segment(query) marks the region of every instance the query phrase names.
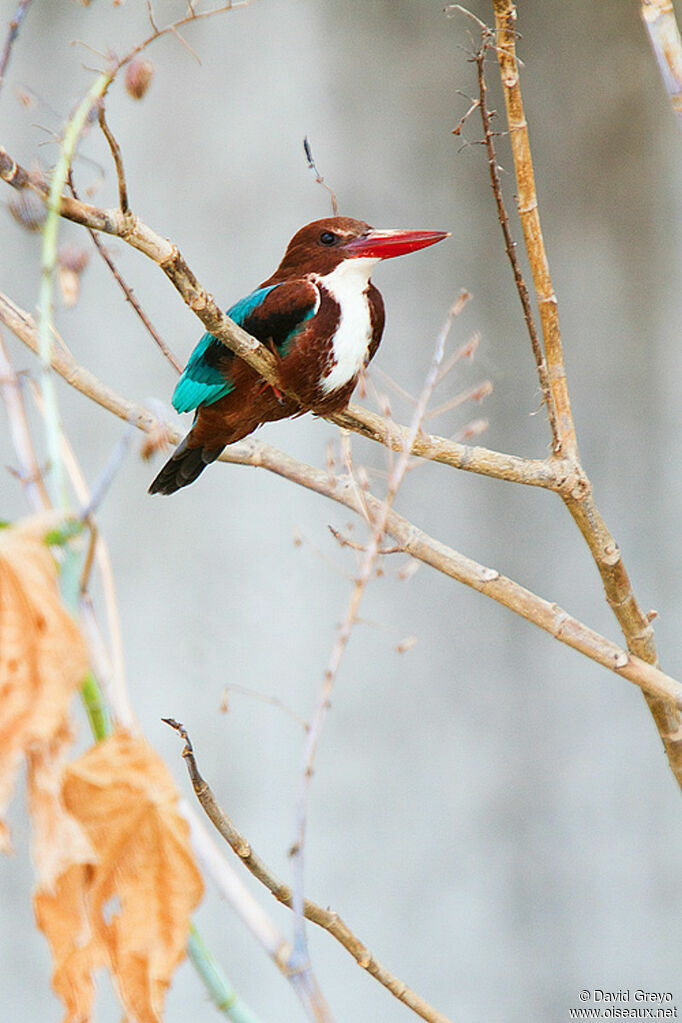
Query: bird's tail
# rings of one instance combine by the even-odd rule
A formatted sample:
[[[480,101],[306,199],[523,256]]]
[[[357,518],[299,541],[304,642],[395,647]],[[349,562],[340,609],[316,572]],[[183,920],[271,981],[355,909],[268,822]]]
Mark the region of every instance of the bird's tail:
[[[169,495],[194,482],[208,464],[216,460],[223,449],[219,448],[210,450],[202,447],[187,447],[189,435],[181,442],[151,484],[148,490],[150,494],[159,493],[165,495]]]

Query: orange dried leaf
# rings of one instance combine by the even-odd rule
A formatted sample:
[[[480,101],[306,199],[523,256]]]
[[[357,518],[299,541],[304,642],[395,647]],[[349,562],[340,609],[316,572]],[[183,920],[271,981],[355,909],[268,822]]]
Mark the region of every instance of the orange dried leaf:
[[[10,797],[16,772],[22,756],[33,744],[46,742],[66,728],[70,696],[83,680],[88,666],[86,647],[78,628],[61,603],[54,560],[42,537],[47,527],[43,521],[27,520],[26,525],[0,531],[0,724],[0,815],[4,812]],[[7,834],[0,818],[0,848],[8,846]]]
[[[66,808],[81,826],[98,856],[88,893],[90,918],[96,934],[108,950],[110,968],[124,1007],[138,1023],[160,1023],[165,994],[173,973],[185,953],[191,914],[201,897],[204,888],[190,848],[188,825],[177,809],[177,790],[164,764],[144,740],[120,732],[102,742],[65,769],[62,794]]]
[[[95,994],[94,970],[107,962],[106,951],[103,945],[93,933],[87,910],[87,894],[91,872],[85,864],[75,863],[60,876],[53,891],[40,891],[34,895],[34,911],[37,923],[50,943],[54,965],[52,980],[53,988],[67,1011],[62,1023],[89,1023],[92,1017]]]
[[[33,825],[33,857],[39,882],[34,897],[34,908],[37,924],[48,939],[55,964],[52,982],[67,1011],[64,1023],[86,1023],[91,1017],[95,993],[93,971],[108,962],[105,948],[93,929],[88,910],[88,895],[97,855],[76,820],[66,812],[61,796],[62,762],[69,736],[65,736],[62,742],[57,741],[30,755],[28,772],[31,816]]]

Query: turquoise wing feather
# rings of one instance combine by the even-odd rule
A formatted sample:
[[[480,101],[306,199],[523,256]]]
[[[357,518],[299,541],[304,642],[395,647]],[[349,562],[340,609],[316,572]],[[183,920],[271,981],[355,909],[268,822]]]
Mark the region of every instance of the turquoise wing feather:
[[[211,333],[205,333],[193,351],[173,393],[172,404],[177,412],[188,412],[202,405],[212,404],[231,391],[234,386],[221,370],[219,364],[225,357],[226,349]],[[239,301],[226,312],[241,327],[277,284],[256,290]]]

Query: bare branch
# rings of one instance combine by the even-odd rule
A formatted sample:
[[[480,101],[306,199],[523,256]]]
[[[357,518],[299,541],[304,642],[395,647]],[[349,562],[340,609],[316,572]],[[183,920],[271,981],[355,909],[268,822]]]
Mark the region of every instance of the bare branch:
[[[518,194],[518,208],[537,298],[544,341],[544,353],[557,420],[556,424],[561,444],[561,453],[572,459],[577,458],[577,445],[567,385],[559,325],[557,300],[552,283],[539,219],[538,204],[528,130],[522,101],[516,51],[516,8],[511,0],[494,0],[497,41],[497,54],[504,92]]]
[[[113,157],[117,175],[119,196],[119,208],[124,215],[128,212],[129,208],[126,182],[121,152],[120,148],[113,134],[106,121],[104,104],[99,107],[98,119],[100,127],[109,145]]]
[[[639,686],[647,693],[669,701],[682,703],[682,685],[650,663],[634,655],[628,658],[627,652],[570,616],[559,608],[492,570],[478,564],[423,533],[393,510],[389,517],[386,531],[413,557],[484,593],[580,652]],[[219,461],[262,468],[333,500],[362,515],[362,506],[348,477],[335,476],[329,469],[322,470],[308,465],[265,443],[250,439],[228,446],[221,455]],[[93,374],[77,364],[70,354],[55,347],[52,353],[52,367],[72,386],[104,408],[147,433],[160,431],[163,425],[148,409],[116,393]],[[33,352],[37,351],[37,330],[32,318],[0,293],[0,318]],[[363,495],[374,517],[380,513],[382,503],[370,495]],[[178,443],[181,438],[180,432],[170,427],[166,431],[170,443]],[[611,559],[616,579],[618,575],[618,559],[614,563],[612,551]]]
[[[485,63],[487,52],[493,40],[493,34],[490,29],[484,28],[481,44],[475,58],[477,69],[479,92],[479,106],[484,133],[492,189],[505,242],[505,247],[512,270],[524,315],[538,372],[543,398],[552,433],[553,451],[558,454],[562,448],[562,441],[555,403],[551,388],[547,366],[541,343],[536,329],[527,289],[516,253],[516,247],[512,237],[509,220],[503,198],[496,153],[490,123],[491,117],[487,107],[485,73]]]
[[[154,327],[131,288],[126,283],[111,256],[95,231],[90,228],[86,228],[91,239],[99,254],[113,275],[130,304],[161,351],[178,373],[182,372],[182,365],[169,348]],[[70,174],[69,181],[69,187],[75,199],[79,198]]]
[[[580,466],[567,386],[559,327],[557,303],[553,290],[542,236],[527,125],[524,114],[516,52],[516,8],[512,0],[493,0],[498,44],[497,51],[509,125],[519,198],[519,212],[540,310],[549,376],[557,412],[563,452],[583,477],[584,491],[575,497],[565,490],[560,493],[588,545],[601,576],[607,601],[620,625],[630,651],[652,665],[658,663],[653,630],[649,619],[638,604],[618,546],[608,530],[594,502],[591,485]],[[682,717],[677,703],[645,694],[668,757],[671,768],[682,788]]]
[[[186,744],[182,752],[196,796],[211,822],[252,874],[268,889],[281,904],[292,908],[292,889],[279,879],[257,854],[218,803],[210,787],[200,773],[190,738],[184,727],[172,719],[162,719],[178,732]],[[402,1002],[420,1016],[431,1023],[449,1023],[446,1017],[431,1006],[374,958],[368,949],[333,910],[323,908],[309,899],[305,899],[304,912],[306,918],[329,932],[354,958],[359,965],[374,977]]]

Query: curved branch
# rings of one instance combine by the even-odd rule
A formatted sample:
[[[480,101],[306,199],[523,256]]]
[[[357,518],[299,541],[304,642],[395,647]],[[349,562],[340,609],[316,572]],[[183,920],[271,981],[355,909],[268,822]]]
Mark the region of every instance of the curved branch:
[[[210,787],[200,773],[189,736],[183,726],[172,719],[164,718],[165,722],[176,730],[185,741],[185,746],[182,752],[195,793],[206,814],[217,830],[248,869],[271,893],[282,904],[291,909],[293,900],[291,887],[279,879],[257,854],[218,803]],[[412,990],[374,958],[369,950],[334,911],[322,907],[306,897],[304,901],[304,914],[306,918],[329,932],[355,959],[358,964],[376,979],[401,1001],[421,1017],[431,1023],[451,1023],[448,1019]]]

